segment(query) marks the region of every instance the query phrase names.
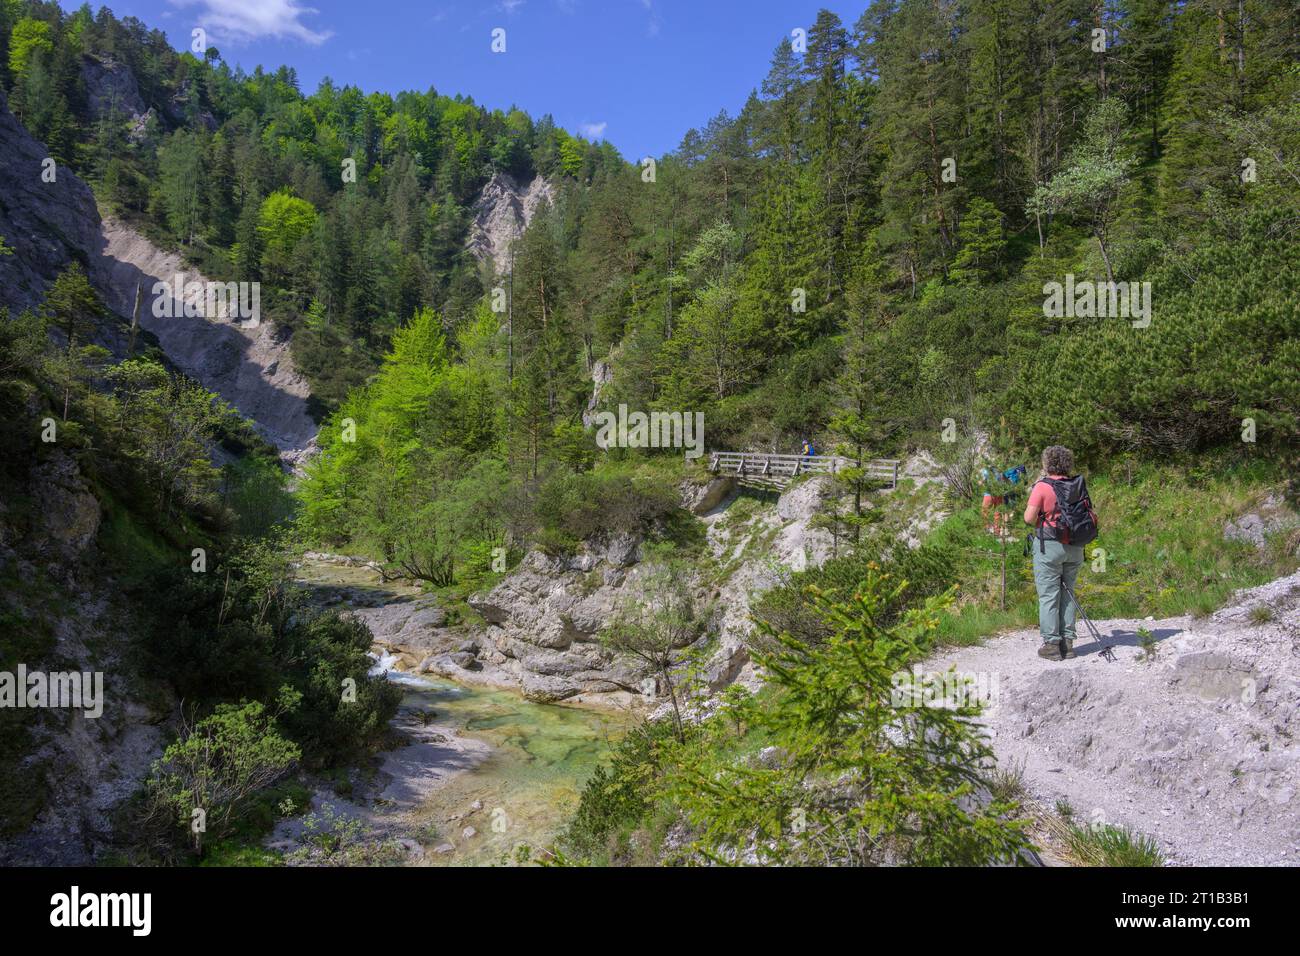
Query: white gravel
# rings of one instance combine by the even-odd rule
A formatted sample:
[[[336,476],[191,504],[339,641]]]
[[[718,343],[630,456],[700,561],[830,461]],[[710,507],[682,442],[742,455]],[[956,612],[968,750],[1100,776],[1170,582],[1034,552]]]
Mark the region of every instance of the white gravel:
[[[985,720],[1001,767],[1020,767],[1029,796],[1051,808],[1060,799],[1072,806],[1076,820],[1127,826],[1157,839],[1171,865],[1300,865],[1300,742],[1300,573],[1236,594],[1228,606],[1209,617],[1096,621],[1104,638],[1114,645],[1115,662],[1104,661],[1081,626],[1075,661],[1051,662],[1037,657],[1037,631],[1021,631],[991,639],[985,645],[944,652],[925,664],[926,671],[954,668],[982,679],[992,692]],[[1145,662],[1136,637],[1143,626],[1159,640],[1154,661]]]

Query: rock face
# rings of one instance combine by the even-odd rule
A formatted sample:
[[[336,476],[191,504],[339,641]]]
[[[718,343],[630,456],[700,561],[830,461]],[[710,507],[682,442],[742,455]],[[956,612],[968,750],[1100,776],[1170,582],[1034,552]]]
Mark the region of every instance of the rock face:
[[[193,81],[187,80],[170,98],[158,102],[157,106],[146,104],[140,93],[138,83],[130,67],[109,56],[87,55],[81,59],[81,77],[91,115],[97,120],[113,118],[131,123],[130,139],[136,143],[144,137],[148,121],[152,119],[169,128],[186,125],[191,117],[210,131],[217,129],[217,121],[207,109],[195,112],[189,107],[194,94]]]
[[[747,520],[737,521],[731,515],[731,508],[710,511],[704,515],[709,546],[716,561],[729,571],[714,600],[713,630],[718,636],[718,646],[706,664],[706,679],[711,690],[720,690],[735,681],[753,689],[761,682],[749,653],[749,640],[754,630],[750,609],[761,594],[782,583],[784,573],[819,566],[832,555],[833,539],[827,530],[813,526],[812,519],[825,504],[833,488],[829,476],[817,476],[790,487],[779,498],[774,509],[760,510]]]
[[[683,506],[697,516],[703,516],[719,507],[732,498],[738,489],[738,482],[734,476],[717,476],[703,484],[685,482],[681,489]]]
[[[81,674],[85,694],[77,706],[53,706],[24,711],[26,740],[21,752],[14,777],[4,808],[5,824],[17,823],[19,831],[0,838],[0,865],[90,865],[113,842],[115,811],[137,791],[164,742],[163,724],[177,704],[169,689],[138,670],[139,620],[124,603],[112,578],[104,576],[96,539],[101,519],[101,507],[73,456],[55,449],[42,462],[34,463],[22,485],[33,490],[36,506],[12,509],[0,500],[0,574],[20,583],[6,590],[4,606],[29,633],[49,633],[49,648],[37,652],[30,643],[24,663],[30,674]],[[12,638],[5,630],[0,641]]]
[[[488,624],[472,640],[455,647],[450,630],[419,663],[417,669],[459,679],[515,686],[532,701],[547,702],[573,699],[608,702],[638,700],[661,705],[667,689],[643,662],[613,653],[601,643],[601,633],[625,606],[647,597],[642,582],[650,569],[642,564],[641,540],[632,535],[611,535],[563,558],[532,551],[511,574],[489,591],[468,599]],[[756,596],[782,582],[781,568],[796,570],[822,563],[832,553],[830,533],[813,526],[812,519],[830,492],[829,479],[816,478],[799,485],[772,507],[738,516],[720,505],[736,500],[726,482],[683,486],[683,505],[709,505],[703,518],[714,561],[723,568],[721,585],[693,584],[698,609],[708,612],[708,625],[698,643],[715,645],[705,665],[706,684],[715,692],[738,680],[753,687],[759,680],[750,659],[748,642],[753,629],[749,611]],[[409,651],[388,640],[382,641],[389,650]]]
[[[584,428],[593,428],[601,396],[604,389],[613,379],[613,366],[609,360],[598,360],[593,363],[591,371],[592,391],[582,417]]]
[[[190,281],[203,282],[205,277],[185,268],[178,255],[160,250],[138,232],[111,218],[101,222],[91,190],[66,167],[56,167],[54,182],[46,182],[46,148],[31,137],[9,110],[0,91],[0,154],[5,157],[6,173],[0,180],[0,234],[15,253],[0,257],[0,304],[14,311],[39,304],[48,285],[72,262],[81,262],[109,308],[123,318],[131,316],[138,284],[142,289],[141,327],[156,336],[169,361],[252,419],[288,461],[296,462],[307,453],[318,429],[307,411],[308,383],[294,368],[287,339],[273,324],[263,321],[257,329],[245,329],[225,319],[156,318],[152,311],[154,282],[173,283],[180,272]],[[97,78],[99,99],[127,96],[134,81],[129,72],[97,62],[89,68]],[[103,323],[94,338],[114,351],[120,351],[122,322]]]
[[[508,246],[523,233],[542,204],[551,202],[554,197],[554,186],[540,175],[524,186],[508,173],[498,171],[484,187],[472,210],[473,217],[466,246],[477,259],[491,262],[498,273],[508,272]]]
[[[310,387],[293,365],[288,339],[274,324],[263,320],[255,329],[221,317],[183,317],[183,309],[172,308],[173,318],[154,315],[152,288],[158,281],[171,288],[181,273],[185,282],[207,282],[204,276],[186,267],[177,254],[162,250],[121,221],[107,218],[97,242],[97,279],[108,306],[122,316],[131,316],[137,285],[143,290],[140,326],[157,337],[163,351],[180,369],[216,393],[257,424],[259,431],[295,464],[308,453],[318,428],[306,410]]]
[[[0,233],[14,254],[0,256],[0,304],[14,312],[39,304],[48,285],[74,260],[88,266],[94,259],[99,217],[91,190],[65,166],[53,167],[54,181],[49,183],[48,150],[28,133],[9,110],[4,95],[0,90],[0,152],[6,170],[0,178]]]
[[[41,507],[45,517],[43,524],[45,548],[59,558],[74,558],[80,555],[94,542],[101,521],[101,508],[98,500],[89,490],[74,459],[60,451],[35,469],[33,487],[40,489]]]
[[[600,643],[600,633],[623,603],[632,599],[643,569],[634,566],[639,559],[639,540],[629,536],[618,536],[567,558],[551,557],[538,551],[530,552],[513,573],[489,592],[471,597],[469,602],[489,624],[477,640],[478,656],[490,667],[517,682],[526,698],[548,703],[581,695],[639,694],[647,673],[644,664],[614,654]]]
[[[137,121],[146,113],[146,106],[140,95],[136,80],[130,68],[109,57],[86,56],[82,58],[81,76],[86,92],[87,104],[91,114],[97,120],[111,118],[116,114],[119,120]]]

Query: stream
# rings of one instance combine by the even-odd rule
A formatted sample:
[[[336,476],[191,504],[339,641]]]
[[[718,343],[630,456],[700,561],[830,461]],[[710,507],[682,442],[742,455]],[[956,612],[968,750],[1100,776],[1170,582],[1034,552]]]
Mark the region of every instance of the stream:
[[[515,849],[523,843],[535,849],[547,847],[576,810],[583,784],[635,719],[626,713],[534,703],[509,690],[463,685],[432,675],[417,675],[395,669],[396,658],[376,646],[371,674],[382,674],[403,689],[402,703],[392,725],[412,742],[382,754],[377,791],[349,808],[388,834],[417,842],[423,850],[412,862],[427,865],[488,865],[512,862]],[[319,594],[329,594],[364,619],[393,602],[410,600],[421,593],[408,585],[380,582],[377,573],[365,568],[305,561],[299,568],[299,580]]]

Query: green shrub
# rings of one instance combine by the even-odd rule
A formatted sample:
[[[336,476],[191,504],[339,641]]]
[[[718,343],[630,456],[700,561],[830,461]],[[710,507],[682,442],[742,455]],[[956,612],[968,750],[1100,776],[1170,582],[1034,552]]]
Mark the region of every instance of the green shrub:
[[[201,854],[206,841],[228,834],[234,825],[254,806],[255,797],[286,774],[301,756],[298,747],[278,734],[274,719],[261,703],[220,704],[210,716],[182,728],[180,736],[155,763],[147,784],[153,815],[186,832],[195,852]]]
[[[615,859],[624,851],[627,835],[642,822],[650,809],[657,778],[660,746],[673,740],[673,725],[667,721],[644,723],[627,734],[616,747],[608,766],[598,766],[584,787],[578,809],[558,841],[562,849],[581,858],[600,861]]]
[[[754,617],[765,622],[776,633],[786,632],[806,644],[820,644],[831,635],[833,628],[817,611],[817,602],[810,587],[841,600],[849,599],[862,587],[872,570],[885,571],[904,583],[896,598],[882,607],[880,624],[887,625],[896,620],[903,610],[930,596],[940,594],[953,584],[956,573],[951,559],[939,549],[923,546],[916,549],[898,547],[890,560],[880,562],[861,554],[831,559],[820,567],[794,573],[784,585],[765,592],[755,604]]]
[[[401,691],[381,678],[369,676],[371,635],[362,621],[333,612],[310,609],[301,591],[293,584],[286,561],[271,545],[257,545],[215,559],[207,574],[172,568],[156,574],[149,589],[154,622],[145,640],[152,670],[172,684],[181,699],[203,706],[242,698],[270,702],[285,684],[302,697],[296,710],[283,716],[283,727],[302,748],[305,763],[321,767],[354,756],[378,740],[397,707]]]
[[[768,630],[778,649],[756,655],[776,693],[769,699],[742,704],[746,723],[766,733],[771,747],[765,760],[738,760],[717,748],[688,743],[673,750],[664,788],[695,836],[686,853],[711,861],[739,861],[752,854],[758,863],[806,865],[846,864],[975,865],[1014,861],[1027,845],[1023,822],[1013,819],[1014,804],[997,800],[982,804],[973,795],[995,789],[989,770],[993,754],[976,720],[980,709],[972,703],[953,707],[903,706],[897,702],[895,680],[930,647],[936,600],[888,625],[882,624],[900,599],[901,583],[873,570],[850,598],[817,598],[817,611],[834,626],[832,635],[816,648]]]
[[[622,470],[598,470],[581,474],[555,473],[538,490],[533,511],[538,525],[538,538],[552,548],[565,548],[601,533],[646,533],[675,511],[679,504],[676,490],[654,476],[632,474]]]

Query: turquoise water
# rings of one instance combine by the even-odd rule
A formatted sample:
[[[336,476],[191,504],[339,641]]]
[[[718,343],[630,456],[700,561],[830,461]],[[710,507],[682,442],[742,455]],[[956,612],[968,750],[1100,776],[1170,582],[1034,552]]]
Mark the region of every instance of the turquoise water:
[[[406,706],[435,710],[439,724],[448,720],[465,734],[488,742],[493,749],[485,762],[453,778],[432,793],[414,815],[420,826],[427,862],[434,864],[485,864],[509,862],[520,844],[539,849],[548,846],[576,809],[583,784],[629,726],[629,716],[563,706],[534,704],[511,692],[459,686],[448,681],[430,680],[427,689],[420,688],[403,679]],[[457,846],[453,854],[440,854],[432,851],[446,841]],[[477,835],[466,840],[461,833],[466,825],[475,827]],[[483,809],[469,811],[477,800]],[[460,820],[450,819],[457,814],[469,814]]]
[[[487,759],[441,783],[410,815],[415,833],[426,851],[424,862],[430,865],[510,863],[521,844],[542,850],[550,844],[578,806],[581,789],[592,772],[636,719],[629,714],[530,702],[517,693],[456,684],[449,680],[391,670],[394,658],[382,657],[376,666],[404,690],[403,709],[433,712],[431,721],[487,743],[491,749]],[[315,589],[342,589],[368,607],[420,593],[409,585],[381,582],[369,569],[311,562],[299,567],[299,580]],[[435,848],[450,843],[456,848],[452,853],[434,853]],[[478,833],[467,839],[462,832],[468,825]],[[482,809],[471,810],[476,801]]]

